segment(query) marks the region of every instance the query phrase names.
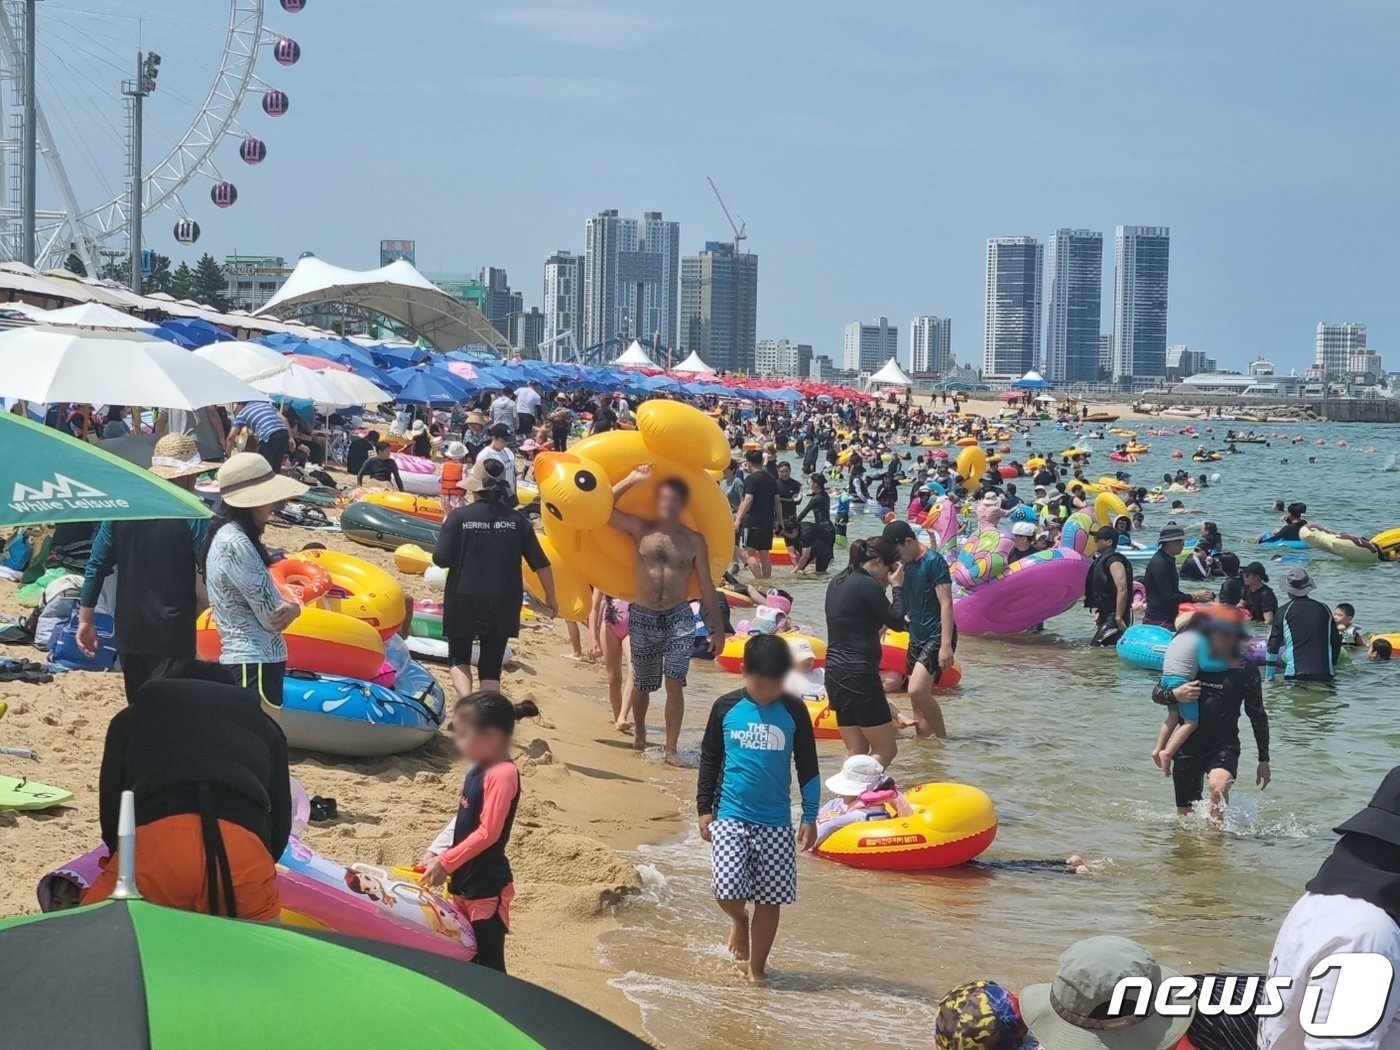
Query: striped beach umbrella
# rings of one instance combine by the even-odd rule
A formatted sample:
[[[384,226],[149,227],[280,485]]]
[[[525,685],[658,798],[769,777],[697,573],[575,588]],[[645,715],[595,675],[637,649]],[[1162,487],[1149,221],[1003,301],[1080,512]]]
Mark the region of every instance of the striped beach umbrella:
[[[643,1048],[644,1044],[615,1025],[555,994],[488,969],[432,954],[364,940],[184,912],[129,898],[80,909],[0,921],[0,1040],[0,1045],[17,1047],[245,1050],[441,1047],[456,1050],[539,1050],[543,1048]]]

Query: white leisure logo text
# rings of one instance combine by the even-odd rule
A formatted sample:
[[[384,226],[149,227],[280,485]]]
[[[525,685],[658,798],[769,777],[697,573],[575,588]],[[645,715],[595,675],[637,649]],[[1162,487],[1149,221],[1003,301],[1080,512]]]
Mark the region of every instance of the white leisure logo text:
[[[1374,953],[1338,953],[1324,957],[1314,967],[1298,1001],[1294,1003],[1302,1029],[1311,1037],[1349,1039],[1370,1033],[1382,1022],[1394,979],[1394,969],[1388,957]],[[1194,1010],[1205,1016],[1253,1014],[1261,1018],[1282,1015],[1294,980],[1288,976],[1234,975],[1207,975],[1200,978],[1177,975],[1165,978],[1154,987],[1149,977],[1126,977],[1117,983],[1108,1010],[1110,1018],[1127,1015],[1146,1016],[1150,1008],[1162,1016],[1186,1017]],[[1330,983],[1330,997],[1324,1009],[1322,999]],[[1335,973],[1335,981],[1323,980]]]

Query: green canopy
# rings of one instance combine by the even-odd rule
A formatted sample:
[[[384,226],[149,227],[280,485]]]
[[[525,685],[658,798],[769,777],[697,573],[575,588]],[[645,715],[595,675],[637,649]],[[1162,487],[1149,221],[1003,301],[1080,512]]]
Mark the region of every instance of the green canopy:
[[[70,911],[0,920],[0,1041],[6,1047],[47,1048],[118,1047],[139,1050],[361,1050],[645,1050],[645,1044],[598,1016],[550,992],[480,966],[389,944],[177,911],[131,898]]]
[[[197,497],[110,453],[15,414],[0,411],[0,506],[0,526],[26,525],[80,521],[205,518],[211,512]]]

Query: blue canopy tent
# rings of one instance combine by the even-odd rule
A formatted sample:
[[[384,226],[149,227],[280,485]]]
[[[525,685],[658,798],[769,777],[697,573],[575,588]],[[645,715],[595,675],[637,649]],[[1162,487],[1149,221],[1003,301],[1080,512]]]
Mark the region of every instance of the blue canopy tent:
[[[1012,384],[1012,388],[1027,389],[1047,389],[1052,385],[1043,378],[1039,372],[1033,369],[1026,373],[1023,377]]]

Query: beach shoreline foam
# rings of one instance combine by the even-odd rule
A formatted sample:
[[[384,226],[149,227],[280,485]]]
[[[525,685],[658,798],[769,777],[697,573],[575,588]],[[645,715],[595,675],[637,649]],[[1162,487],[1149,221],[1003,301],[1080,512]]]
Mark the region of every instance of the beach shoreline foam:
[[[510,970],[641,1034],[641,1010],[608,982],[616,974],[603,963],[597,941],[616,925],[612,909],[642,887],[636,868],[619,854],[676,837],[683,829],[677,798],[691,774],[639,757],[611,726],[603,668],[568,659],[569,642],[562,623],[554,627],[526,627],[514,646],[516,666],[506,672],[505,687],[512,699],[534,698],[542,718],[521,723],[515,753],[523,775],[522,797],[510,851],[519,892],[512,910],[514,930],[507,947]],[[0,682],[0,699],[10,706],[0,725],[0,738],[9,746],[35,748],[40,761],[5,758],[1,770],[72,790],[75,798],[65,807],[38,813],[0,812],[0,915],[36,912],[35,885],[43,874],[98,842],[97,781],[107,721],[125,705],[121,675],[70,672],[43,686]],[[305,837],[310,846],[337,862],[412,864],[456,811],[463,771],[445,733],[414,753],[356,761],[294,751],[292,770],[309,793],[337,799],[339,817],[331,822],[312,825]],[[293,551],[313,541],[355,555],[394,572],[391,553],[357,545],[338,533],[270,527],[268,546]],[[0,585],[0,613],[21,617],[13,585]],[[419,599],[435,596],[421,579],[393,573]],[[38,651],[11,647],[5,653],[33,659]],[[434,674],[449,690],[445,665],[431,665]]]

